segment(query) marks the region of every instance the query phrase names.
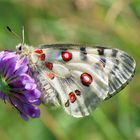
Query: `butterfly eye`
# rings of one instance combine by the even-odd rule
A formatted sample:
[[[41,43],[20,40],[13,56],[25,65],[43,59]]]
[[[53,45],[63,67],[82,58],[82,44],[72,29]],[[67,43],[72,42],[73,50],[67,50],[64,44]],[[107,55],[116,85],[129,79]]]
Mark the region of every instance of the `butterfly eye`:
[[[23,45],[20,44],[16,46],[17,52],[21,52],[23,49]]]
[[[22,46],[19,46],[18,50],[21,51],[22,50]]]

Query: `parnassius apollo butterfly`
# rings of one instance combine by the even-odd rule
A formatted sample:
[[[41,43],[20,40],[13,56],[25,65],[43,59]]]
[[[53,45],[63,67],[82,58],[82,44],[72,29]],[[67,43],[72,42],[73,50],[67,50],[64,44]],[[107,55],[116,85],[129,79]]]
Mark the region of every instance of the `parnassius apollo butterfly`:
[[[45,45],[41,45],[37,48],[24,44],[24,27],[22,33],[22,43],[16,46],[17,50],[17,54],[19,54],[23,57],[27,57],[29,61],[30,72],[31,76],[35,79],[38,87],[42,93],[41,101],[48,106],[61,106],[64,108],[65,112],[74,117],[82,117],[87,116],[103,101],[112,97],[126,86],[132,78],[134,76],[136,64],[134,59],[125,52],[118,49],[113,49],[105,47],[99,46],[90,46],[75,44],[59,44]],[[8,26],[7,28],[8,30],[17,36]]]
[[[81,117],[89,115],[102,101],[111,97],[117,93],[126,86],[134,74],[136,64],[133,58],[126,53],[120,50],[116,49],[111,49],[104,47],[99,46],[95,47],[82,45],[70,44],[60,44],[46,45],[42,45],[37,49],[33,47],[29,46],[25,44],[19,44],[17,47],[17,53],[28,58],[30,63],[29,65],[32,70],[32,76],[36,79],[38,86],[42,93],[42,97],[41,98],[44,103],[49,106],[62,106],[67,113],[75,117]]]

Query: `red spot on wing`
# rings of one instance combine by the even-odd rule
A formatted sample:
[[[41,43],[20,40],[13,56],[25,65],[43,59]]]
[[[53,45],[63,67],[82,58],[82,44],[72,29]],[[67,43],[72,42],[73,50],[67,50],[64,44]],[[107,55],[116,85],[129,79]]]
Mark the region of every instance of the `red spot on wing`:
[[[46,56],[45,55],[41,49],[38,49],[34,51],[35,53],[39,55],[39,59],[42,61],[44,61]]]
[[[92,76],[91,75],[87,73],[83,73],[80,77],[81,81],[83,85],[88,86],[92,83]]]
[[[54,80],[55,75],[52,73],[48,72],[46,73],[48,78],[52,80],[53,78]]]
[[[61,55],[63,60],[66,61],[70,61],[72,58],[72,53],[71,53],[67,51],[66,52],[62,52]]]
[[[46,62],[45,65],[49,70],[52,70],[53,66],[54,65],[50,62]]]
[[[42,54],[44,52],[42,50],[38,49],[34,51],[36,54]]]
[[[46,54],[41,54],[39,57],[40,60],[43,61],[44,61],[46,56],[44,55]]]
[[[76,95],[72,92],[70,93],[69,94],[69,99],[71,103],[74,103],[76,99]]]

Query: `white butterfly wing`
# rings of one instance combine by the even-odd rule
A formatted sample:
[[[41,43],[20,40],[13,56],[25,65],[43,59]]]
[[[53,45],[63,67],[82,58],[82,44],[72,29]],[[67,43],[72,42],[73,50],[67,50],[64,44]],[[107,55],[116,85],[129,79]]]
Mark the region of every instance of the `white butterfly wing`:
[[[71,76],[66,78],[63,78],[56,75],[53,78],[47,77],[46,71],[44,69],[41,73],[43,78],[44,76],[47,82],[51,84],[52,87],[56,90],[58,94],[58,98],[61,104],[67,113],[75,117],[80,117],[89,115],[90,112],[95,109],[97,105],[107,97],[108,91],[108,80],[103,71],[100,71],[100,68],[99,68],[94,71],[95,75],[99,74],[103,76],[105,78],[101,78],[98,76],[94,76],[94,78],[92,82],[89,86],[84,86],[81,82],[80,76],[83,74],[83,71],[73,70],[71,72]],[[85,72],[87,67],[86,68],[85,66]]]
[[[53,99],[61,104],[67,113],[75,117],[80,117],[89,115],[89,113],[97,107],[99,103],[108,98],[112,96],[125,86],[134,74],[135,68],[135,63],[133,59],[125,53],[119,50],[115,49],[111,49],[100,47],[92,48],[94,47],[84,47],[68,44],[69,45],[62,44],[60,45],[44,45],[41,49],[45,55],[45,59],[41,63],[45,65],[45,66],[41,68],[40,73],[40,77],[44,78],[45,82],[50,84],[51,88],[55,91],[52,93],[56,96]],[[45,95],[51,94],[46,90],[44,93]],[[49,100],[46,97],[45,100]]]

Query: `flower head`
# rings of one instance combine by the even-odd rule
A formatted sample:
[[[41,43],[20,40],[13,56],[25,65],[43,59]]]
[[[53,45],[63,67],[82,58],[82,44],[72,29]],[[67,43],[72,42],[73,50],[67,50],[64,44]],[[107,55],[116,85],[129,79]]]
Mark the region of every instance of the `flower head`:
[[[2,99],[5,103],[8,102],[16,109],[17,109],[20,115],[24,120],[28,120],[29,117],[36,118],[40,116],[40,110],[34,105],[38,105],[40,104],[40,100],[39,99],[41,95],[40,91],[37,89],[37,85],[35,83],[34,79],[31,78],[28,73],[28,63],[29,63],[26,57],[22,57],[22,58],[17,54],[14,52],[7,51],[4,51],[0,52],[0,99]]]

